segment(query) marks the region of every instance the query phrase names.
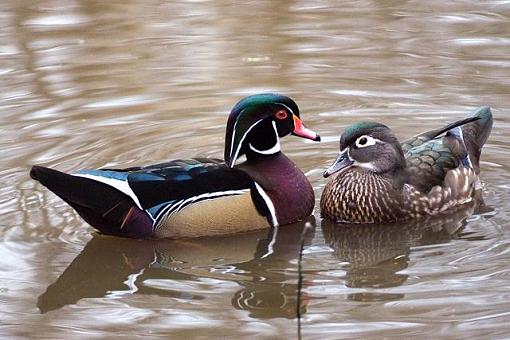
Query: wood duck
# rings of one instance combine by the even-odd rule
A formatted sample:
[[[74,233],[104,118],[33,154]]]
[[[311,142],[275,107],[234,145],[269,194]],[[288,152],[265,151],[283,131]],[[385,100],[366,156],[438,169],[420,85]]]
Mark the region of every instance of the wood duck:
[[[371,122],[358,123],[346,128],[340,139],[340,153],[336,160],[324,173],[324,177],[332,176],[324,189],[320,202],[321,214],[324,218],[338,222],[357,223],[387,223],[436,215],[448,209],[471,201],[478,182],[480,150],[489,136],[492,126],[492,114],[489,107],[480,107],[465,119],[449,124],[445,127],[426,132],[400,143],[390,129],[382,124]]]
[[[175,238],[196,237],[234,233],[293,223],[311,214],[314,206],[314,192],[306,177],[296,165],[281,152],[279,138],[290,134],[320,142],[319,135],[305,127],[300,119],[299,107],[291,98],[278,94],[256,94],[243,99],[234,106],[228,118],[226,130],[224,160],[209,158],[198,158],[187,160],[174,160],[166,163],[121,169],[80,170],[71,174],[40,166],[33,166],[29,174],[65,201],[88,223],[103,233],[138,238]],[[246,161],[235,164],[242,155],[246,155]]]

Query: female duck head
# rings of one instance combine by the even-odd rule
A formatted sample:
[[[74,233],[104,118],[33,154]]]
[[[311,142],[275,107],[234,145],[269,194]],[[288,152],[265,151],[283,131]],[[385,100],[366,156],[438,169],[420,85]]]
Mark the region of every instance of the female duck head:
[[[316,141],[320,141],[320,136],[304,126],[299,117],[299,109],[296,103],[288,97],[278,94],[268,93],[270,94],[258,94],[246,97],[237,103],[233,108],[228,119],[226,131],[224,158],[227,165],[233,167],[236,161],[241,155],[253,152],[257,154],[267,155],[276,153],[280,151],[279,138],[291,134]]]
[[[391,130],[386,126],[382,124],[371,122],[361,122],[350,126],[345,130],[340,139],[340,152],[337,158],[334,162],[324,173],[325,178],[343,169],[354,167],[377,173],[383,173],[406,168],[406,163],[402,149],[399,142]]]

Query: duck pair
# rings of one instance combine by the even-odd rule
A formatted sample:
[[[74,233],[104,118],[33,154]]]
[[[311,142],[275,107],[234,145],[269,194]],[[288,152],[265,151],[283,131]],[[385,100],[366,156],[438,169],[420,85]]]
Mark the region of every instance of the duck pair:
[[[226,129],[224,159],[200,158],[173,161],[149,166],[120,169],[81,170],[71,174],[36,165],[31,169],[30,176],[48,188],[74,208],[85,221],[103,233],[136,238],[193,237],[235,233],[293,223],[303,219],[312,213],[315,202],[313,188],[301,170],[281,152],[279,139],[290,134],[320,142],[319,135],[305,127],[300,118],[299,108],[291,98],[277,94],[257,94],[243,99],[234,106],[229,116]],[[323,192],[320,203],[322,216],[333,221],[361,223],[387,223],[434,215],[471,200],[478,178],[480,152],[492,128],[492,115],[488,106],[477,110],[467,118],[438,129],[421,134],[401,144],[387,126],[376,123],[357,123],[347,128],[340,138],[340,155],[323,176],[332,176]],[[242,155],[246,157],[246,161],[235,164]]]

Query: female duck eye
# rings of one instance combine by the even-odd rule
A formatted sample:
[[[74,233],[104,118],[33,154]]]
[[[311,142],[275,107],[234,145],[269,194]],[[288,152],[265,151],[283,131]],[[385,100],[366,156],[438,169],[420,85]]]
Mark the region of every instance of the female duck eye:
[[[275,113],[276,118],[280,119],[278,120],[282,120],[286,118],[287,118],[287,112],[284,110],[280,110]]]
[[[382,143],[381,141],[370,136],[362,136],[358,138],[355,143],[355,147],[362,148],[368,147],[374,145],[378,142]]]

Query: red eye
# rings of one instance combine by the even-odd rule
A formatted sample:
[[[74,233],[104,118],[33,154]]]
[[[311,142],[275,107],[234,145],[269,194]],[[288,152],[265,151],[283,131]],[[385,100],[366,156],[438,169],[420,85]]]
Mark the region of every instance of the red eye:
[[[283,110],[279,110],[281,111],[276,112],[275,116],[279,119],[282,120],[286,118],[287,118],[287,111]]]

